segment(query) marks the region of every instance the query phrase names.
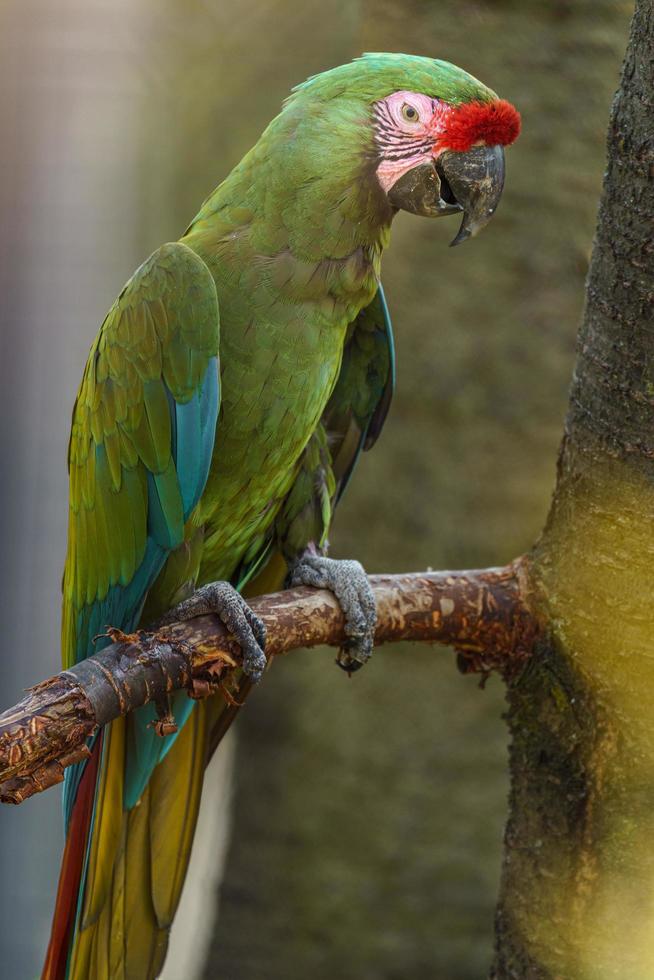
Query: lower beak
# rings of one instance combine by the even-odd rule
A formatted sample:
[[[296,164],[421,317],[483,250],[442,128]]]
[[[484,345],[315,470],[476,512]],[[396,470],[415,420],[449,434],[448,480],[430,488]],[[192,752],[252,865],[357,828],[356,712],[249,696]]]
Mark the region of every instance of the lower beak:
[[[424,163],[413,168],[402,175],[388,191],[388,199],[393,207],[415,214],[428,217],[434,217],[461,212],[462,208],[452,196],[446,201],[447,193],[443,195],[443,187],[441,179],[433,163]]]
[[[465,152],[447,150],[440,154],[433,164],[422,164],[405,173],[389,190],[388,199],[394,207],[416,214],[432,217],[463,212],[463,218],[460,228],[451,245],[457,245],[475,235],[492,218],[500,199],[504,182],[504,151],[500,145],[475,147]]]

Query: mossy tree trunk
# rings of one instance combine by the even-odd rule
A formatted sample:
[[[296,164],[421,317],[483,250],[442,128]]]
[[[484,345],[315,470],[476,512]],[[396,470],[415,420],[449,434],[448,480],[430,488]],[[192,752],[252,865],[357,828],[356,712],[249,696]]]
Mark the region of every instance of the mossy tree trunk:
[[[654,976],[654,159],[654,15],[651,0],[638,0],[620,86],[613,108],[608,137],[609,162],[600,207],[598,228],[587,286],[587,297],[553,504],[546,527],[533,555],[533,593],[550,633],[538,655],[508,689],[512,784],[501,889],[496,922],[496,958],[490,975],[495,978],[564,978],[568,980],[648,980]]]

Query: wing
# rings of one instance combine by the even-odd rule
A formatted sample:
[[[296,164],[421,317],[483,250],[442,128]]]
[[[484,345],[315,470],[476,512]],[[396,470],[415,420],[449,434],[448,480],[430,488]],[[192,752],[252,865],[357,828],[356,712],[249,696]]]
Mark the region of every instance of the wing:
[[[362,310],[351,326],[344,350],[341,370],[334,390],[323,415],[322,422],[327,433],[336,485],[336,503],[340,499],[346,488],[361,452],[369,450],[375,443],[381,431],[389,409],[395,385],[395,355],[392,325],[381,283],[370,305]]]
[[[218,366],[219,314],[214,280],[202,260],[184,244],[168,244],[157,250],[131,278],[109,313],[92,348],[74,410],[69,453],[70,485],[69,541],[63,586],[62,652],[65,667],[85,657],[108,641],[99,635],[109,625],[128,631],[136,626],[148,592],[167,559],[184,540],[184,525],[204,490],[212,455],[220,399]],[[115,960],[117,971],[142,957],[163,957],[168,927],[178,898],[196,816],[204,754],[203,712],[196,711],[145,793],[151,772],[175,739],[159,740],[148,727],[148,706],[127,719],[119,719],[96,737],[88,763],[65,770],[64,805],[68,834],[44,978],[87,977],[91,955],[99,957],[94,975],[101,979]],[[181,726],[194,704],[185,697],[176,718]],[[146,877],[130,883],[127,903],[127,862],[132,876]],[[154,799],[152,819],[144,817]],[[143,795],[143,808],[132,806]]]
[[[219,332],[218,305],[214,281],[202,260],[184,244],[167,244],[155,252],[132,277],[109,313],[92,348],[74,410],[69,452],[70,496],[68,551],[64,576],[62,643],[64,667],[84,658],[96,649],[94,639],[108,624],[128,631],[136,623],[148,590],[169,555],[183,540],[184,524],[203,491],[211,459],[219,402],[218,348]]]

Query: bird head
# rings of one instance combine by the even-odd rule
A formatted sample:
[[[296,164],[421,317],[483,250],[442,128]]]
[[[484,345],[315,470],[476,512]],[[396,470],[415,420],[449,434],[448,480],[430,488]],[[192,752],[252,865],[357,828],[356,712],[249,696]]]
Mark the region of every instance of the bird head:
[[[404,90],[392,93],[374,104],[374,128],[379,157],[376,175],[391,204],[396,208],[425,216],[437,216],[463,212],[461,227],[451,244],[456,245],[475,235],[490,219],[495,212],[503,189],[505,168],[503,147],[516,139],[520,128],[520,116],[511,104],[498,98],[478,99],[457,104],[419,92]]]
[[[364,175],[373,181],[394,213],[398,210],[429,217],[462,214],[461,226],[451,245],[456,245],[475,235],[494,215],[503,189],[505,168],[504,147],[514,141],[520,133],[520,115],[516,109],[465,71],[449,63],[424,57],[387,53],[367,54],[348,64],[312,77],[295,91],[301,100],[308,97],[312,104],[314,117],[332,118],[334,132],[344,134],[363,123],[369,139],[356,147],[365,160]],[[347,138],[342,139],[341,152],[347,153]]]

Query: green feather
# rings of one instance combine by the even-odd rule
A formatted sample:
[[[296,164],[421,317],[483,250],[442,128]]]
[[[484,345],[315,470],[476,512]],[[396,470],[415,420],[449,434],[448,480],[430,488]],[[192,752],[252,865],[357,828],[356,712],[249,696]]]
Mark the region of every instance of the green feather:
[[[451,102],[493,99],[494,93],[461,69],[438,60],[396,54],[371,54],[299,85],[251,151],[203,205],[181,242],[163,246],[138,269],[110,310],[90,354],[74,412],[69,455],[70,481],[69,545],[65,572],[62,647],[66,666],[93,651],[92,630],[110,616],[114,627],[130,630],[187,594],[197,582],[245,577],[268,561],[273,586],[285,564],[311,542],[325,543],[337,500],[362,449],[371,446],[381,428],[392,390],[392,340],[379,286],[381,255],[388,244],[393,211],[374,174],[373,103],[394,91],[409,89]],[[107,814],[94,825],[87,870],[86,918],[76,928],[68,980],[133,976],[149,980],[161,966],[188,859],[199,798],[207,730],[218,723],[222,703],[215,699],[196,708],[167,755],[146,724],[151,715],[137,714],[129,723],[129,739],[119,744],[119,731],[97,787]],[[220,424],[213,371],[220,344]],[[197,504],[184,522],[183,499]]]

